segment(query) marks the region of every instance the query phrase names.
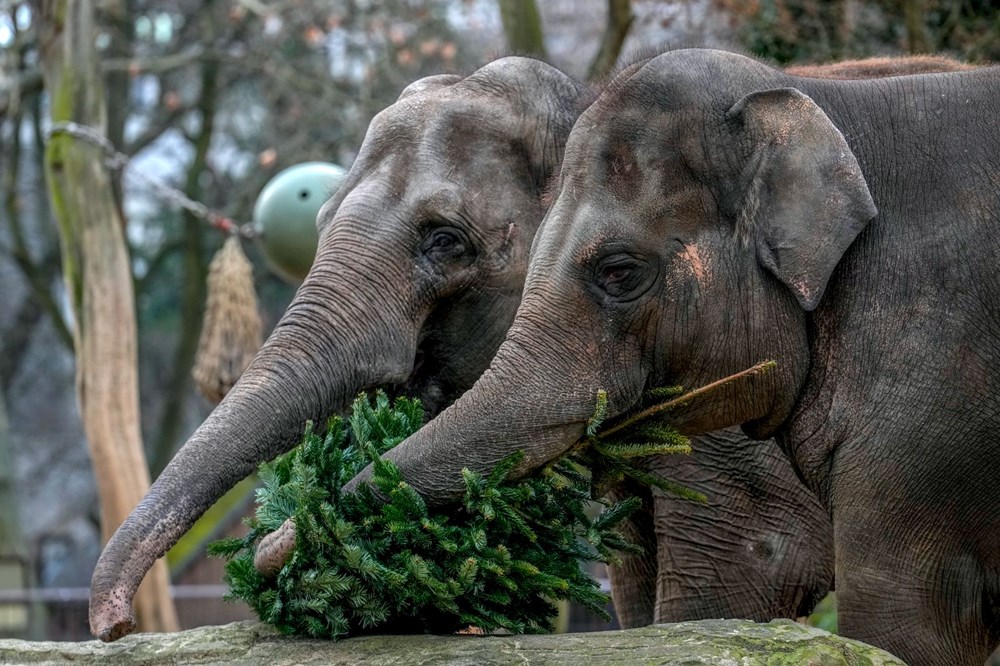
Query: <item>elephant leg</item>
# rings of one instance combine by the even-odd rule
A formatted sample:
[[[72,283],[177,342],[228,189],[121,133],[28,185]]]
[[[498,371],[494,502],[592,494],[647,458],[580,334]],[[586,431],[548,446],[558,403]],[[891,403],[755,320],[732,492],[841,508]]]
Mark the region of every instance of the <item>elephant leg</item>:
[[[703,505],[655,491],[655,529],[659,540],[656,623],[723,617],[763,621],[807,615],[832,586],[834,570],[832,528],[827,512],[815,496],[801,482],[775,442],[750,440],[735,428],[693,438],[690,457],[665,456],[652,463],[652,471],[705,494],[709,500]]]
[[[843,635],[886,649],[913,666],[956,664],[982,666],[1000,643],[1000,500],[994,492],[996,463],[982,457],[964,462],[966,469],[953,476],[944,475],[938,465],[948,444],[941,444],[935,457],[928,456],[925,462],[876,459],[869,446],[841,446],[832,473],[831,504],[834,516],[837,567],[838,629]]]
[[[978,666],[984,664],[997,644],[997,636],[983,625],[984,600],[989,596],[971,570],[977,567],[973,562],[934,562],[932,567],[916,567],[917,552],[908,545],[895,554],[900,564],[897,568],[885,569],[864,564],[855,557],[846,557],[837,566],[838,631],[845,636],[877,646],[899,656],[912,666],[944,664],[966,664]],[[843,539],[870,539],[884,521],[874,521],[858,530],[849,528]],[[946,594],[927,583],[932,575],[955,586]],[[878,540],[879,557],[886,557],[885,542]],[[838,536],[838,549],[842,539]]]
[[[653,501],[649,489],[633,482],[623,482],[609,493],[609,498],[615,501],[638,495],[643,498],[643,506],[621,525],[620,531],[625,538],[643,548],[643,554],[622,554],[622,563],[608,567],[611,591],[617,617],[622,628],[631,628],[647,626],[653,623],[656,597],[657,559],[657,543],[653,523]]]

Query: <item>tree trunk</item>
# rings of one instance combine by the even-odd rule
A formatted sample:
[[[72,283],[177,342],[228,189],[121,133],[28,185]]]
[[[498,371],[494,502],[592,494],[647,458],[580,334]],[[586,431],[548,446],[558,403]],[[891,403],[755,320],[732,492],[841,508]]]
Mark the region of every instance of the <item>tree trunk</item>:
[[[5,406],[4,394],[0,390],[0,557],[23,557],[24,551],[19,521],[19,514],[17,500],[14,485],[14,476],[12,466],[12,451]]]
[[[922,54],[931,52],[930,46],[925,25],[925,5],[924,0],[901,0],[906,30],[906,51],[911,54]]]
[[[101,12],[102,26],[110,39],[102,57],[109,59],[127,59],[134,55],[134,29],[135,19],[134,4],[123,0],[102,0]],[[107,119],[107,136],[114,146],[124,146],[125,130],[125,122],[130,106],[128,102],[131,76],[128,70],[123,68],[104,73]],[[111,175],[115,203],[123,220],[123,190],[121,173],[116,173]]]
[[[98,487],[102,513],[102,536],[106,542],[148,490],[149,476],[140,438],[135,315],[130,266],[123,235],[123,226],[101,150],[66,134],[55,133],[46,148],[46,171],[53,208],[59,227],[63,258],[63,271],[73,315],[78,399]],[[72,121],[103,132],[106,124],[104,93],[94,41],[94,9],[92,0],[41,0],[37,9],[43,68],[53,124]],[[179,627],[168,589],[169,581],[165,563],[157,563],[136,596],[139,626],[145,631],[175,631]]]
[[[508,46],[514,54],[538,57],[544,59],[546,54],[540,17],[535,0],[499,0],[500,15],[506,39]]]
[[[630,0],[608,0],[608,23],[600,47],[591,64],[587,76],[590,81],[603,79],[612,71],[616,63],[629,30],[634,19],[631,9]]]

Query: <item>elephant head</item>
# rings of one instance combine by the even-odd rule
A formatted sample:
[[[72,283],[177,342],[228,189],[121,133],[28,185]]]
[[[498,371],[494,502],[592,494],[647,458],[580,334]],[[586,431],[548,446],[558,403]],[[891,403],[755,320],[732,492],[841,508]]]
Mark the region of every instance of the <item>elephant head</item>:
[[[432,414],[468,388],[487,366],[513,318],[521,296],[531,243],[542,215],[545,184],[561,160],[565,140],[581,108],[585,88],[552,67],[535,60],[514,57],[497,60],[464,78],[448,75],[428,77],[411,85],[372,121],[356,161],[339,191],[318,214],[320,241],[314,265],[269,339],[233,389],[185,444],[106,547],[93,574],[90,608],[91,631],[103,640],[113,640],[133,630],[131,599],[146,572],[219,497],[263,463],[286,451],[299,439],[304,423],[345,409],[357,392],[378,387],[394,388],[419,397]]]
[[[568,139],[557,195],[536,237],[521,308],[491,366],[471,390],[420,431],[385,455],[399,465],[411,486],[439,502],[459,492],[462,466],[486,470],[516,448],[527,452],[519,472],[524,473],[560,456],[581,436],[599,390],[606,390],[611,417],[633,407],[647,388],[666,385],[700,386],[769,358],[778,361],[777,370],[732,384],[671,414],[680,430],[692,435],[738,424],[755,437],[769,437],[791,412],[809,367],[806,315],[820,304],[828,280],[847,248],[876,212],[858,163],[841,133],[815,102],[790,86],[795,79],[748,58],[724,52],[681,50],[664,54],[617,78],[581,116]]]

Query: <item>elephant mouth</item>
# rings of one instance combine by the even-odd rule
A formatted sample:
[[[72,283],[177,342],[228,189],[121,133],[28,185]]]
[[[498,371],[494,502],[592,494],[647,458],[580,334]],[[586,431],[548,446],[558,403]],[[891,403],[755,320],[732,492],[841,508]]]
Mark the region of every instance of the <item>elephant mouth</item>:
[[[440,368],[422,347],[418,347],[415,354],[411,373],[404,382],[387,384],[376,387],[384,391],[392,397],[405,397],[419,399],[424,409],[425,421],[433,418],[453,402],[461,393],[448,388],[446,384],[441,378]]]

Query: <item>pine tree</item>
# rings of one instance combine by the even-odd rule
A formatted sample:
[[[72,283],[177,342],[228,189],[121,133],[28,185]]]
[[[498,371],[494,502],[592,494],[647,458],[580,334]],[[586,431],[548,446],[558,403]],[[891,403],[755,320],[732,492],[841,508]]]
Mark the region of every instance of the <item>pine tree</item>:
[[[332,417],[321,435],[310,425],[299,447],[261,468],[262,488],[257,492],[258,509],[246,537],[214,543],[210,552],[230,558],[225,570],[231,598],[246,601],[260,618],[285,632],[320,638],[335,638],[372,631],[452,633],[472,625],[488,633],[502,629],[515,633],[537,633],[550,630],[558,598],[575,601],[603,616],[607,599],[594,580],[580,569],[579,560],[616,561],[615,550],[636,551],[614,529],[638,507],[637,498],[608,507],[593,521],[583,509],[591,497],[589,476],[576,461],[563,460],[542,474],[515,483],[506,478],[524,455],[516,452],[499,463],[487,477],[465,469],[466,492],[458,510],[430,511],[418,493],[402,479],[397,466],[379,456],[422,426],[423,412],[420,402],[399,397],[392,405],[385,393],[377,393],[373,404],[364,395],[355,401],[349,423]],[[255,543],[293,517],[297,534],[293,555],[275,578],[266,579],[253,568]],[[384,498],[365,485],[356,493],[341,493],[341,487],[371,462],[373,466],[372,482]]]
[[[581,561],[619,562],[618,552],[642,552],[615,529],[641,505],[638,497],[612,504],[602,496],[609,484],[627,477],[669,493],[703,502],[705,497],[635,466],[636,457],[690,452],[689,442],[658,418],[664,412],[698,394],[738,378],[770,369],[774,363],[760,365],[687,394],[677,387],[650,391],[641,410],[602,430],[607,410],[607,396],[601,391],[584,436],[572,452],[519,482],[507,478],[523,457],[521,451],[506,457],[487,476],[463,469],[465,493],[458,507],[431,511],[392,462],[379,457],[422,426],[424,413],[419,401],[399,397],[393,402],[380,390],[372,401],[364,394],[355,401],[348,422],[332,417],[321,434],[308,424],[300,446],[260,468],[263,485],[257,492],[258,509],[246,537],[212,543],[209,553],[227,558],[225,579],[230,588],[229,599],[245,601],[261,619],[284,632],[318,638],[336,638],[374,631],[452,633],[473,626],[484,632],[539,633],[549,631],[556,612],[555,600],[571,600],[606,618],[608,598],[580,567]],[[254,549],[262,537],[278,529],[289,518],[295,523],[295,547],[275,577],[265,577],[254,568]],[[371,463],[372,481],[380,496],[367,483],[354,493],[343,493],[340,488]],[[592,520],[585,509],[594,500],[605,508]]]

